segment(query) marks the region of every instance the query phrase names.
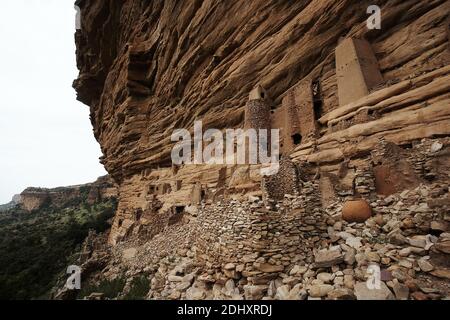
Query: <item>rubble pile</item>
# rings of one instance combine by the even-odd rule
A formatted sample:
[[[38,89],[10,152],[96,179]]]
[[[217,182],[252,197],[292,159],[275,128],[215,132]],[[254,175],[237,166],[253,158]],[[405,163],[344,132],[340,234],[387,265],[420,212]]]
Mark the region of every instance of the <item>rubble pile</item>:
[[[286,195],[284,199],[267,206],[255,196],[244,202],[231,200],[201,207],[195,217],[188,223],[171,226],[150,241],[132,241],[118,245],[112,249],[112,257],[109,264],[102,272],[105,277],[115,277],[124,272],[129,282],[134,277],[144,274],[152,281],[147,298],[156,299],[394,299],[414,299],[419,300],[448,298],[450,286],[449,258],[450,250],[450,213],[448,203],[448,185],[440,184],[422,185],[414,189],[387,197],[380,196],[369,204],[375,214],[363,223],[348,223],[341,219],[343,201],[338,201],[324,209],[314,204],[314,198],[319,196],[316,190],[317,184],[309,182],[303,184],[299,196]],[[370,290],[366,282],[371,278],[368,269],[374,266],[379,268],[379,287]]]

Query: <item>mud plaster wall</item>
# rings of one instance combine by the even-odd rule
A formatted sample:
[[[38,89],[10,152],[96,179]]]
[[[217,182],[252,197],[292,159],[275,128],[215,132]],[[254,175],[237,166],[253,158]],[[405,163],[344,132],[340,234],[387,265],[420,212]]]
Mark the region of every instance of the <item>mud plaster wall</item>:
[[[338,83],[338,87],[339,105],[342,106],[355,101],[367,95],[371,89],[383,82],[382,76],[379,70],[378,64],[370,44],[366,40],[360,39],[347,38],[340,43],[336,49],[336,71]]]

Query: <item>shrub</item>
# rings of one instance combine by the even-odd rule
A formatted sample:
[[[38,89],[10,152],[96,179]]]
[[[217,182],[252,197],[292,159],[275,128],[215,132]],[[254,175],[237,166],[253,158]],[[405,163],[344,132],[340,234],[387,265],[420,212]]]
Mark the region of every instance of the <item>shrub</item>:
[[[124,296],[124,300],[144,300],[148,293],[150,289],[150,281],[147,276],[139,276],[141,277],[134,278],[131,284],[131,288],[129,292]]]
[[[98,285],[93,285],[93,284],[82,287],[79,293],[78,298],[83,298],[88,296],[93,293],[103,293],[106,298],[112,299],[116,298],[122,292],[126,282],[123,277],[119,277],[113,280],[105,280],[101,281]]]
[[[76,207],[57,209],[50,207],[41,209],[31,214],[18,209],[13,209],[0,215],[0,300],[43,298],[48,297],[48,293],[54,284],[57,275],[68,266],[72,255],[77,251],[91,228],[97,232],[103,232],[109,228],[107,221],[111,218],[115,211],[115,202],[109,201],[98,204],[90,212],[82,209],[83,203]]]

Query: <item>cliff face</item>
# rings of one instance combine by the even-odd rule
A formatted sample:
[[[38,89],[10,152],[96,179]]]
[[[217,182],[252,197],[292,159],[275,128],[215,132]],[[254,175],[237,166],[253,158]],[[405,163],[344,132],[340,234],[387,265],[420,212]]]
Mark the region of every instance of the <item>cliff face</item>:
[[[92,204],[117,197],[117,189],[111,180],[108,176],[101,177],[95,182],[82,185],[55,188],[51,189],[43,188],[35,188],[31,187],[24,190],[17,199],[17,204],[23,209],[29,212],[32,212],[40,209],[46,206],[50,206],[55,209],[59,209],[70,205],[80,201],[85,198],[88,204]]]
[[[450,154],[450,37],[449,2],[445,0],[309,1],[221,1],[77,0],[81,11],[81,29],[76,32],[77,61],[81,73],[74,84],[79,100],[90,106],[94,134],[103,150],[102,162],[118,186],[119,203],[109,238],[110,247],[102,248],[101,269],[87,268],[93,279],[113,279],[143,276],[149,283],[149,290],[145,297],[155,299],[303,299],[307,297],[335,299],[403,299],[438,299],[449,295],[449,190]],[[281,162],[278,174],[268,177],[261,176],[259,165],[171,165],[171,133],[178,128],[192,129],[196,120],[203,120],[203,129],[247,128],[280,129]],[[385,270],[382,289],[368,292],[365,284],[368,265],[375,263]],[[381,8],[381,30],[368,30],[366,23],[368,6],[374,4]],[[124,297],[131,288],[127,287],[117,297]],[[86,265],[99,265],[93,257]]]
[[[367,159],[373,150],[380,147],[380,138],[399,145],[409,147],[424,138],[442,137],[450,135],[449,3],[445,0],[369,1],[337,0],[333,1],[201,1],[153,1],[77,0],[77,4],[81,9],[82,29],[76,32],[77,61],[81,73],[74,84],[79,100],[90,106],[92,126],[103,151],[102,163],[119,185],[119,206],[111,237],[112,244],[144,226],[152,225],[155,213],[164,213],[172,206],[188,206],[199,200],[213,200],[225,194],[260,194],[261,179],[255,167],[211,166],[171,168],[171,133],[177,128],[191,129],[195,120],[202,120],[205,128],[243,128],[249,92],[258,84],[268,91],[265,106],[271,110],[270,127],[281,129],[281,151],[297,164],[304,164],[302,171],[304,175],[320,173],[322,201],[328,203],[343,194],[354,195],[355,177],[370,165],[370,174],[379,190],[386,187],[384,181],[397,181],[395,172],[406,172],[404,182],[389,192],[397,192],[409,183],[414,186],[425,180],[423,167],[414,171],[414,164],[377,162]],[[367,30],[367,7],[372,4],[380,5],[382,15],[382,30]],[[448,166],[448,159],[444,156],[436,162]]]
[[[80,247],[86,237],[91,238],[94,234],[107,237],[116,208],[116,203],[112,186],[106,176],[91,184],[52,189],[32,188],[26,189],[20,197],[14,197],[13,202],[3,210],[0,205],[0,299],[5,300],[48,299],[52,298],[51,290],[59,280],[65,284],[67,266],[76,264],[79,256],[83,256]],[[36,270],[44,270],[38,274]]]

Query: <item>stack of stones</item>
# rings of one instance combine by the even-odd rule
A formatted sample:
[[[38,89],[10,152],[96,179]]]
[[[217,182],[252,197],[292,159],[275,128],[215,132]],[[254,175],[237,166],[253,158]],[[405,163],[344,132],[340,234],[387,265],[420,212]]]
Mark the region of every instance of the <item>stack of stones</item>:
[[[414,155],[407,158],[409,163],[411,163],[412,167],[413,168],[416,175],[420,177],[424,177],[425,176],[425,172],[424,167],[426,163],[428,158],[426,154],[422,152],[418,152],[414,154]]]
[[[420,144],[417,144],[414,148],[414,152],[412,152],[409,158],[409,162],[413,163],[414,170],[419,176],[424,178],[428,180],[433,180],[436,176],[436,168],[433,168],[432,163],[435,157],[442,149],[445,143],[449,143],[449,139],[444,139],[440,140],[436,139],[435,140],[423,139]]]
[[[279,169],[277,173],[273,175],[263,177],[262,182],[262,188],[269,199],[276,200],[283,200],[286,194],[294,195],[298,194],[298,180],[297,167],[290,159],[286,157],[282,157],[279,163]]]
[[[374,164],[375,165],[381,164],[386,156],[387,156],[387,149],[388,143],[385,139],[384,137],[383,137],[378,140],[378,144],[371,153],[371,157]]]
[[[318,181],[308,181],[302,183],[300,198],[301,205],[305,211],[308,216],[313,217],[317,214],[322,212],[322,206],[320,194],[320,190]]]
[[[373,170],[369,162],[367,160],[367,165],[364,167],[357,167],[355,175],[355,193],[367,199],[376,191],[375,183],[375,179],[373,174]]]
[[[259,99],[257,100],[251,100],[247,102],[246,108],[246,127],[256,129],[268,129],[271,127],[270,120],[270,107],[264,99]]]
[[[321,233],[326,230],[326,225],[320,222],[323,221],[322,212],[319,208],[314,208],[314,188],[303,188],[309,193],[298,197],[286,195],[286,199],[275,204],[275,209],[271,207],[265,207],[263,201],[257,200],[252,203],[241,203],[237,201],[222,204],[218,207],[205,208],[199,212],[199,228],[204,231],[199,234],[198,245],[201,258],[205,258],[206,263],[215,267],[221,267],[217,271],[227,277],[237,279],[244,277],[249,285],[266,285],[271,280],[277,278],[278,274],[293,264],[305,258],[308,245],[313,245],[312,239],[318,239]],[[210,248],[212,240],[217,244],[212,251]],[[308,206],[303,205],[307,203],[307,199],[312,200]],[[215,239],[210,238],[215,234]]]

